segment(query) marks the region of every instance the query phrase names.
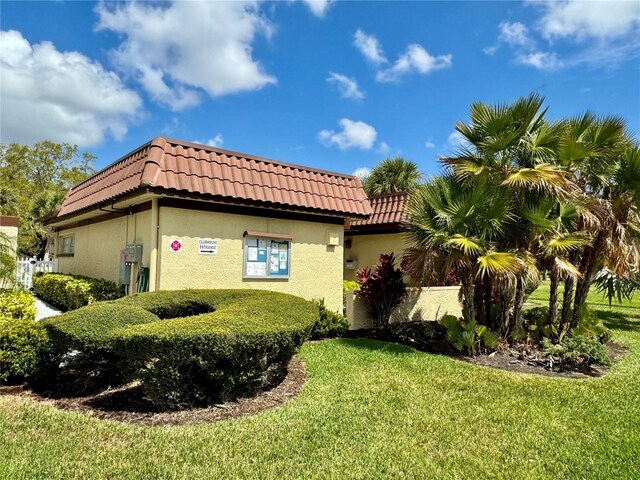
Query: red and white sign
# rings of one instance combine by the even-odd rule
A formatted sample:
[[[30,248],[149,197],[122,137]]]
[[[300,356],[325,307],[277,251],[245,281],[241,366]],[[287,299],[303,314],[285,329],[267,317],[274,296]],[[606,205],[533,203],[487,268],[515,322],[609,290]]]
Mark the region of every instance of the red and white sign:
[[[169,245],[171,253],[172,252],[177,253],[182,251],[182,246],[183,248],[182,241],[179,239],[171,239]]]

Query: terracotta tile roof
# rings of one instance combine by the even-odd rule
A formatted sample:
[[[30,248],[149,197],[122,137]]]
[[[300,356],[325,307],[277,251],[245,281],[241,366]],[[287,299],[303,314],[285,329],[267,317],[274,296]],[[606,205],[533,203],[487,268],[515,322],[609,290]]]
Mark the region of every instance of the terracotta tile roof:
[[[291,209],[317,212],[349,217],[361,217],[370,215],[372,211],[360,181],[357,177],[319,170],[206,146],[161,137],[157,137],[71,189],[67,194],[56,217],[70,214],[111,201],[125,194],[147,187],[169,193],[187,192],[207,199],[241,203],[274,208],[281,206]]]
[[[378,228],[387,228],[400,227],[405,217],[405,207],[409,198],[409,192],[394,193],[370,197],[369,201],[373,210],[372,214],[369,218],[361,220],[353,220],[350,224],[349,230],[357,231],[360,230],[368,230]]]

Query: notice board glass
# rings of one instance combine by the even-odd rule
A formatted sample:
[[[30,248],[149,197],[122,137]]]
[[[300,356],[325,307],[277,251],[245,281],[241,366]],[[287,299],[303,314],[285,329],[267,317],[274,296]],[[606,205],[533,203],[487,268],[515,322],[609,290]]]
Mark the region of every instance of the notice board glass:
[[[274,239],[265,237],[245,237],[244,242],[244,255],[243,278],[288,278],[290,274],[291,240]]]

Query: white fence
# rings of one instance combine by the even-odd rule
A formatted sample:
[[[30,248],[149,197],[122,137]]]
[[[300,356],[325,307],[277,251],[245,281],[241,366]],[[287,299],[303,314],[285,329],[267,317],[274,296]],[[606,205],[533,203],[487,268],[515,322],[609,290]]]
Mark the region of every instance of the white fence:
[[[57,259],[45,261],[43,260],[36,260],[36,258],[22,257],[17,260],[16,277],[17,284],[26,289],[31,289],[33,285],[32,280],[34,272],[58,272],[58,263]]]

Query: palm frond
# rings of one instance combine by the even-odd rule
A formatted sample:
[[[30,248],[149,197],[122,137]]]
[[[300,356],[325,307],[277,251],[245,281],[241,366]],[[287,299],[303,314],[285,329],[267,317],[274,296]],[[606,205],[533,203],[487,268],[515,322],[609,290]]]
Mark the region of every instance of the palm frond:
[[[573,251],[575,251],[589,244],[589,239],[586,233],[587,232],[580,231],[564,234],[558,234],[551,238],[546,244],[544,248],[546,253],[549,255],[563,255]]]
[[[491,277],[501,274],[506,274],[508,273],[515,274],[520,272],[522,268],[522,263],[515,254],[504,252],[491,252],[478,257],[476,264],[477,271],[476,276],[480,278]]]
[[[457,249],[462,251],[466,255],[476,255],[482,252],[482,243],[480,240],[468,237],[464,237],[463,235],[457,234],[449,239],[445,244],[452,246]]]

